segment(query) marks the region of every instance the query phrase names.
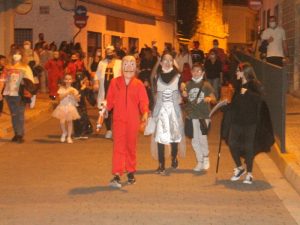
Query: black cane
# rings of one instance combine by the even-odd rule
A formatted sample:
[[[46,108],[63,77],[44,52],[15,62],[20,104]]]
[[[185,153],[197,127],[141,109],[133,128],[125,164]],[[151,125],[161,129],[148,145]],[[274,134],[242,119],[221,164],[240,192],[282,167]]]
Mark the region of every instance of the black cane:
[[[218,173],[220,158],[221,153],[222,139],[221,135],[220,133],[220,138],[218,152],[216,169],[216,173]]]

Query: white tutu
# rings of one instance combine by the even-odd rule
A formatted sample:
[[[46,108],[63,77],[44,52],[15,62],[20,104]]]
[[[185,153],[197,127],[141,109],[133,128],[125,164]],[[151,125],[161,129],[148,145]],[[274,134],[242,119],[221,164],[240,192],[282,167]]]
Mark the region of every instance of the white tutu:
[[[64,120],[68,121],[75,120],[80,118],[80,116],[75,106],[73,105],[58,105],[54,111],[53,110],[52,116],[60,120]]]
[[[80,116],[76,108],[76,107],[78,104],[74,96],[69,94],[61,100],[59,104],[53,112],[52,115],[53,117],[58,119],[60,120],[64,120],[68,121],[75,120],[80,118]],[[75,94],[78,94],[78,91],[72,87],[71,87],[67,89],[63,87],[60,87],[59,91],[58,89],[58,94],[61,95],[66,93],[70,90],[68,89],[72,89]]]

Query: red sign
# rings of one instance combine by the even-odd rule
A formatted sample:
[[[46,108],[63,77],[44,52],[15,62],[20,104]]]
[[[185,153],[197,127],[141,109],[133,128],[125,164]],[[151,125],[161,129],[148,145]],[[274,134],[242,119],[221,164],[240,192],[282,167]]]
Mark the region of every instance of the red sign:
[[[79,28],[80,29],[84,28],[87,24],[88,16],[84,16],[74,15],[74,22],[75,26]]]
[[[263,6],[262,0],[248,0],[248,4],[249,8],[253,10],[258,11],[262,8],[262,4]]]

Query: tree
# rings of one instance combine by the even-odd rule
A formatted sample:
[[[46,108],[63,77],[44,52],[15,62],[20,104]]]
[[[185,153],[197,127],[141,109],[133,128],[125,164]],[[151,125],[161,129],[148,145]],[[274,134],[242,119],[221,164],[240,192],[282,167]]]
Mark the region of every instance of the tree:
[[[177,0],[177,21],[178,33],[183,37],[189,39],[193,37],[197,30],[199,25],[198,16],[198,0]]]

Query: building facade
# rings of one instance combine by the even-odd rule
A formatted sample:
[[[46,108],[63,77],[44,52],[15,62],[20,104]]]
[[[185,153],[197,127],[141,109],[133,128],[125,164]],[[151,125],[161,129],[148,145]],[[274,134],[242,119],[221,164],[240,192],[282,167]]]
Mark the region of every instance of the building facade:
[[[224,23],[223,16],[223,0],[217,0],[203,1],[199,0],[198,12],[198,16],[200,23],[199,27],[193,39],[193,40],[197,40],[201,43],[201,48],[207,53],[212,47],[212,41],[218,38],[220,47],[227,50],[228,28],[228,24]]]
[[[84,51],[90,55],[95,48],[104,48],[108,45],[118,42],[125,48],[129,49],[134,46],[139,49],[145,45],[151,46],[154,41],[161,52],[166,43],[174,45],[176,40],[175,21],[175,12],[173,8],[175,9],[175,1],[167,1],[169,5],[165,5],[163,0],[147,0],[143,1],[133,0],[122,1],[112,0],[77,0],[72,1],[56,0],[32,0],[32,8],[27,14],[21,14],[15,13],[13,18],[14,28],[14,42],[21,45],[23,40],[28,39],[34,43],[38,40],[38,33],[44,33],[46,41],[50,43],[54,41],[58,46],[63,41],[68,41],[80,42]],[[74,25],[74,4],[86,6],[87,10],[87,14],[88,18],[86,26],[80,30]]]
[[[224,3],[223,8],[224,21],[228,24],[228,34],[229,32],[228,41],[228,46],[230,50],[234,47],[246,47],[247,45],[251,45],[255,46],[255,42],[257,38],[257,32],[258,28],[257,19],[257,12],[249,9],[247,2],[244,4],[240,4]]]

